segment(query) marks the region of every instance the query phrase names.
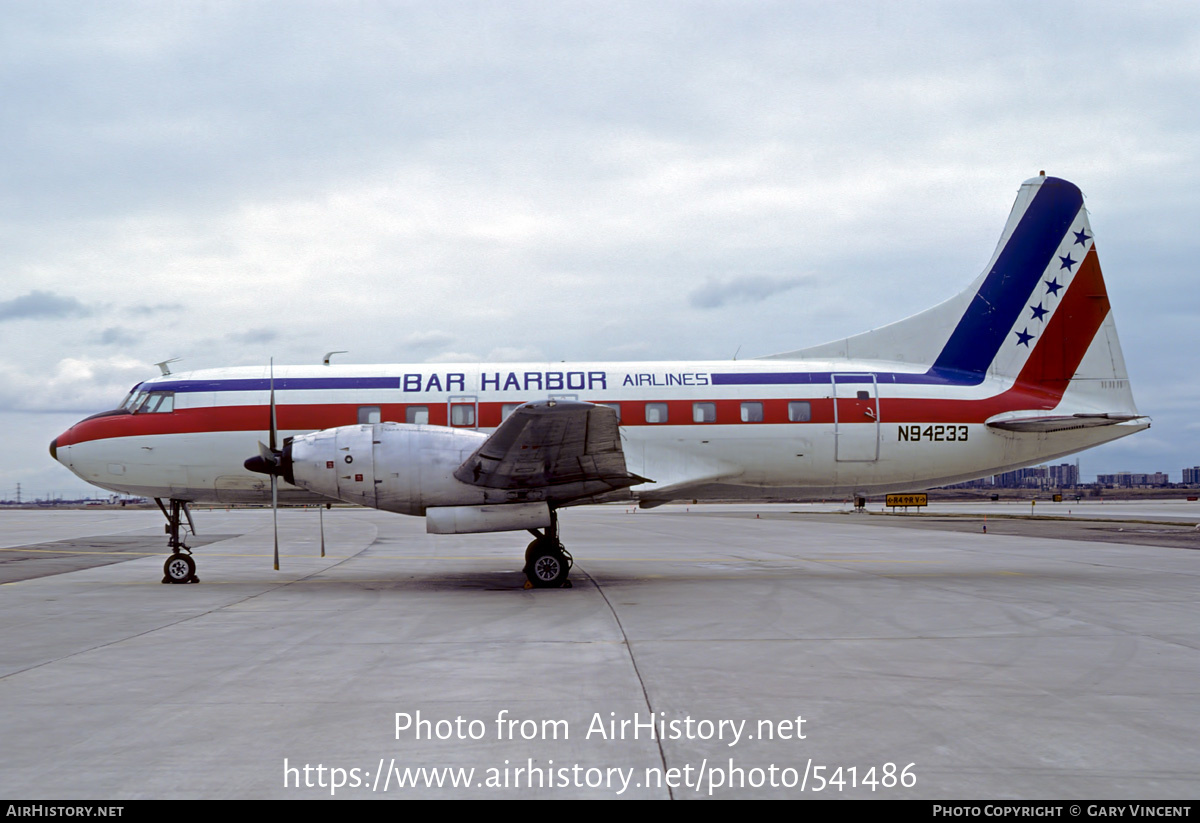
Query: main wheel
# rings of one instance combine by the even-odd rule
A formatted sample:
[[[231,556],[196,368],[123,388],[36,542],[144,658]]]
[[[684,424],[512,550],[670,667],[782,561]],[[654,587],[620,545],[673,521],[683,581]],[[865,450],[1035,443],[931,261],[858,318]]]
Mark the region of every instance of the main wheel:
[[[190,583],[194,578],[196,567],[194,559],[189,555],[181,553],[174,553],[164,563],[164,581],[176,584]]]
[[[527,555],[526,575],[532,586],[539,588],[553,588],[562,587],[567,580],[571,565],[565,553],[556,545],[550,541],[539,540],[529,547]]]
[[[543,541],[543,538],[537,538],[528,544],[525,554],[525,565],[523,570],[527,573],[532,563],[536,551]]]

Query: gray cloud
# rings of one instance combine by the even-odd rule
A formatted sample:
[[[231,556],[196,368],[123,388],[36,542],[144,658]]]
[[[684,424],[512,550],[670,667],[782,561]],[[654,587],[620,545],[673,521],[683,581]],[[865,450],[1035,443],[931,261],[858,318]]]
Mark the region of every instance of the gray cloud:
[[[124,310],[126,314],[137,315],[154,314],[164,312],[178,311],[184,309],[184,303],[170,303],[145,304],[130,306]]]
[[[130,346],[139,342],[141,338],[132,334],[126,329],[118,327],[110,327],[105,329],[94,338],[97,343],[101,345],[111,345]]]
[[[455,336],[442,331],[418,331],[410,333],[404,337],[402,342],[407,346],[414,349],[428,349],[443,346],[453,341]]]
[[[699,308],[718,308],[729,304],[760,302],[772,296],[810,283],[812,279],[804,276],[782,277],[756,276],[751,275],[732,278],[725,280],[711,280],[703,286],[693,291],[689,297],[690,305]]]
[[[39,317],[54,318],[73,316],[88,316],[92,311],[75,298],[56,295],[50,292],[35,290],[26,295],[5,301],[0,301],[0,322],[6,321]]]
[[[278,339],[279,335],[276,331],[264,328],[245,330],[244,332],[228,334],[225,338],[232,342],[246,344],[268,343]]]

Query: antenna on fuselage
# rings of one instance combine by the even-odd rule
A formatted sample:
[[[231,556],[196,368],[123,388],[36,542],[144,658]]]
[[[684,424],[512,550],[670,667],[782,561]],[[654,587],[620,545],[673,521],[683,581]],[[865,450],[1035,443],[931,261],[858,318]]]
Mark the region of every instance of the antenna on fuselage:
[[[331,364],[331,359],[333,355],[341,353],[348,353],[347,350],[339,350],[335,351],[331,351],[326,353],[323,358],[323,365],[328,366]]]
[[[162,376],[168,376],[172,373],[169,368],[169,364],[180,360],[182,358],[175,357],[154,364],[160,368]]]

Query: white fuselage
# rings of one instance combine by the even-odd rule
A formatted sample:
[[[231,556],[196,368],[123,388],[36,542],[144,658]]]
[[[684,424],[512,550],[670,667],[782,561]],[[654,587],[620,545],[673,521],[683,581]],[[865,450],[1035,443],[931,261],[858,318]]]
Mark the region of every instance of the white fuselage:
[[[896,363],[763,361],[630,363],[276,367],[274,382],[281,438],[355,423],[418,423],[489,432],[518,404],[553,397],[616,406],[628,470],[653,481],[632,489],[642,499],[822,497],[915,489],[956,482],[1058,457],[1146,428],[1145,421],[1045,433],[1002,431],[984,425],[987,419],[1008,411],[1042,408],[1071,413],[1103,412],[1102,403],[1064,407],[1064,398],[1025,390],[1010,380],[989,377],[973,385],[942,385],[916,381],[917,368]],[[270,376],[265,368],[232,368],[172,375],[145,382],[137,391],[172,398],[158,410],[107,414],[82,421],[55,441],[56,457],[84,480],[112,491],[201,502],[262,502],[270,498],[269,478],[243,468],[269,430]],[[281,500],[316,500],[311,493],[283,484]]]

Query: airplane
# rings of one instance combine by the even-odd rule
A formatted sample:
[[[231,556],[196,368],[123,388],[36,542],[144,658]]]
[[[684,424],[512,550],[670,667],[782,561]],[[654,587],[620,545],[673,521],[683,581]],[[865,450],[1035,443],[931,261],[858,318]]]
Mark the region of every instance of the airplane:
[[[1024,182],[986,269],[959,295],[908,319],[823,345],[747,360],[696,362],[329,365],[211,369],[156,377],[136,385],[118,407],[79,421],[51,443],[51,455],[85,481],[112,491],[154,498],[167,518],[168,549],[163,582],[194,583],[196,565],[179,532],[191,503],[351,503],[425,518],[428,533],[531,532],[525,563],[526,587],[565,587],[573,560],[559,539],[559,508],[624,499],[646,508],[677,500],[727,499],[794,500],[910,491],[960,482],[1053,459],[1146,429],[1151,422],[1136,409],[1081,191],[1075,185],[1043,173]]]

